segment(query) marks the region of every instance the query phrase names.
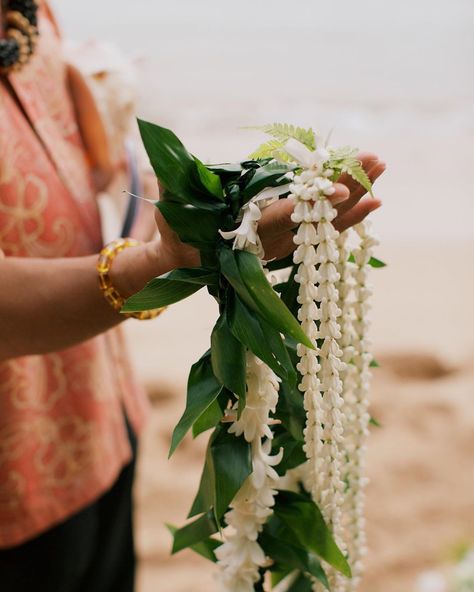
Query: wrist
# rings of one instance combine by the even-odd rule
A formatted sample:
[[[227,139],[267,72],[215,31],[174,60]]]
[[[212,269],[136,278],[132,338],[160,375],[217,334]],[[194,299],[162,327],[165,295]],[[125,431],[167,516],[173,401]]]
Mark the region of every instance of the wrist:
[[[141,290],[150,280],[171,270],[172,266],[168,263],[161,247],[161,241],[158,239],[136,247],[127,248],[118,255],[115,260],[110,272],[110,276],[113,284],[122,297],[126,299]]]

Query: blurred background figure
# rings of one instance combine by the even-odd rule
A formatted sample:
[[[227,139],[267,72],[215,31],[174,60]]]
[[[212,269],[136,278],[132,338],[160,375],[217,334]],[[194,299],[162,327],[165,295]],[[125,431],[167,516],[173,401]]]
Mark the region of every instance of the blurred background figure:
[[[388,164],[388,171],[376,189],[385,206],[372,217],[382,243],[377,254],[389,267],[374,271],[374,351],[382,367],[374,371],[373,414],[383,426],[373,429],[369,457],[368,529],[371,546],[364,592],[391,592],[428,590],[426,571],[460,560],[458,549],[474,544],[474,283],[472,259],[474,255],[474,197],[472,187],[474,120],[474,4],[468,0],[414,0],[408,3],[382,3],[372,0],[324,2],[320,0],[220,2],[216,0],[135,1],[115,0],[58,0],[54,3],[67,37],[81,43],[92,37],[116,44],[129,59],[144,55],[138,75],[139,115],[170,127],[205,161],[240,160],[263,139],[258,133],[238,128],[278,121],[317,127],[323,134],[332,131],[333,144],[350,144],[377,152]],[[166,459],[171,430],[182,411],[188,369],[204,350],[217,312],[209,296],[201,294],[174,306],[155,324],[128,323],[127,329],[135,362],[155,404],[141,459],[141,479],[136,494],[140,515],[138,542],[141,561],[140,592],[152,592],[164,581],[169,592],[212,590],[212,566],[186,552],[169,558],[170,539],[162,522],[182,522],[198,483],[205,436],[192,445],[189,440],[169,464]]]

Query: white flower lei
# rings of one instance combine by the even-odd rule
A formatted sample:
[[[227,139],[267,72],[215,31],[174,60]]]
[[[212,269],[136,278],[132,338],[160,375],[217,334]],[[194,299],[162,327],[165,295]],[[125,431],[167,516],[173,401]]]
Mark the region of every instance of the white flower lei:
[[[266,556],[256,540],[264,524],[271,515],[279,477],[274,468],[282,459],[283,449],[275,456],[270,455],[273,434],[269,426],[271,422],[270,413],[275,411],[278,400],[278,379],[271,369],[253,354],[247,352],[247,393],[246,404],[239,419],[235,419],[228,431],[238,436],[242,435],[251,446],[253,472],[246,480],[230,505],[231,509],[224,515],[227,525],[224,543],[215,551],[220,569],[218,576],[221,592],[253,592],[255,583],[260,579],[259,569],[267,564]]]
[[[359,238],[359,244],[352,252],[355,263],[345,262],[345,283],[343,308],[344,327],[342,343],[345,358],[348,363],[344,386],[347,463],[346,467],[347,491],[345,502],[345,516],[347,539],[347,549],[353,574],[350,584],[351,591],[357,589],[362,573],[362,560],[366,553],[366,543],[364,509],[365,497],[364,488],[368,480],[364,477],[366,445],[370,416],[368,411],[369,403],[368,397],[370,378],[371,344],[367,336],[370,323],[369,316],[371,291],[367,283],[369,264],[373,248],[378,243],[370,234],[369,222],[362,222],[354,227],[354,232]]]
[[[350,581],[326,565],[332,592],[356,591],[362,571],[362,559],[365,554],[364,487],[366,480],[363,474],[369,417],[368,410],[369,366],[372,359],[367,333],[370,290],[367,286],[367,270],[373,247],[377,243],[369,234],[367,222],[360,223],[353,229],[360,239],[358,247],[352,251],[355,263],[348,262],[349,251],[347,241],[350,231],[340,234],[331,223],[338,213],[327,198],[334,193],[331,170],[324,167],[330,155],[324,148],[311,151],[296,140],[289,140],[284,148],[303,168],[302,174],[295,176],[291,185],[263,191],[242,208],[240,225],[236,230],[221,234],[226,239],[234,239],[234,248],[248,250],[263,258],[263,250],[257,231],[262,209],[274,201],[289,188],[295,205],[292,220],[299,225],[294,241],[297,246],[293,258],[299,269],[294,279],[300,285],[298,296],[298,318],[306,335],[312,340],[315,350],[298,344],[298,370],[303,378],[298,388],[303,392],[306,420],[304,449],[308,460],[303,470],[293,470],[294,475],[281,479],[273,467],[281,461],[282,453],[270,456],[272,435],[270,413],[274,412],[278,401],[278,379],[271,369],[251,353],[247,353],[247,401],[240,419],[235,418],[229,431],[245,438],[251,445],[253,471],[237,494],[225,516],[227,526],[223,543],[216,551],[220,572],[218,576],[221,592],[252,592],[260,576],[259,570],[268,563],[257,541],[259,532],[272,513],[277,488],[303,479],[321,510],[339,547],[348,554],[354,576]],[[314,581],[314,591],[321,592],[323,588],[320,582]]]
[[[338,304],[339,295],[336,286],[339,276],[336,266],[339,256],[336,240],[339,235],[331,223],[338,213],[327,198],[335,192],[330,178],[332,171],[324,171],[324,164],[329,158],[329,154],[324,148],[311,152],[296,141],[289,141],[286,146],[287,152],[301,164],[306,167],[301,174],[296,176],[292,185],[290,198],[296,201],[292,220],[299,225],[294,241],[297,246],[294,256],[294,262],[299,265],[295,279],[300,285],[298,297],[299,308],[298,317],[304,330],[315,346],[314,351],[300,344],[297,351],[300,358],[298,369],[303,378],[299,386],[304,395],[304,404],[307,418],[305,430],[305,451],[309,461],[309,471],[312,496],[332,530],[336,543],[342,548],[342,509],[345,485],[342,479],[343,449],[342,384],[340,373],[345,366],[341,360],[342,352],[337,341],[341,336],[338,319],[341,314]],[[330,569],[329,577],[335,592],[342,590],[342,577]],[[315,583],[315,590],[321,590],[321,584]],[[318,348],[318,340],[322,340],[322,345]]]

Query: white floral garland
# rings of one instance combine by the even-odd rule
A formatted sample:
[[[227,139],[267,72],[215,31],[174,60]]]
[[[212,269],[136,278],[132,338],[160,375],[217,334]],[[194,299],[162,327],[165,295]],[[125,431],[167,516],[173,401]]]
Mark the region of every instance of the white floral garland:
[[[362,222],[354,227],[354,232],[359,238],[359,245],[351,251],[355,263],[345,262],[345,280],[346,278],[344,309],[345,328],[342,346],[348,363],[344,386],[347,463],[346,467],[347,491],[345,502],[346,540],[348,554],[353,574],[349,587],[350,590],[356,590],[360,582],[362,571],[362,561],[367,551],[366,543],[364,509],[365,499],[365,486],[368,478],[364,477],[366,445],[370,416],[368,410],[369,404],[370,364],[373,358],[370,352],[371,344],[367,336],[370,322],[369,316],[371,291],[367,283],[369,264],[373,249],[378,243],[370,234],[369,222]]]
[[[270,455],[273,434],[270,428],[271,421],[270,414],[275,411],[278,400],[278,379],[271,369],[254,355],[248,351],[247,356],[247,391],[246,404],[239,419],[234,420],[228,431],[238,436],[243,436],[251,445],[252,464],[253,472],[246,480],[230,505],[231,509],[225,515],[226,527],[224,543],[215,551],[221,571],[217,574],[221,592],[253,592],[255,583],[260,579],[259,569],[267,564],[266,556],[257,541],[259,532],[272,513],[279,476],[273,467],[282,460],[283,449],[275,456]]]
[[[337,212],[328,198],[335,190],[329,178],[332,174],[331,170],[324,171],[324,165],[330,155],[324,148],[311,152],[299,143],[290,141],[286,147],[287,152],[306,168],[300,175],[295,176],[290,197],[295,203],[292,220],[299,225],[294,241],[297,246],[294,255],[294,263],[299,265],[295,279],[300,285],[298,297],[299,308],[298,317],[304,330],[315,346],[314,350],[299,344],[298,353],[300,359],[298,369],[303,378],[299,386],[304,395],[304,404],[306,412],[305,451],[309,461],[308,469],[312,496],[330,527],[337,544],[343,549],[342,514],[345,484],[342,479],[343,449],[342,382],[339,374],[345,367],[341,360],[342,352],[338,344],[341,334],[338,318],[342,315],[338,305],[339,296],[336,286],[339,276],[336,265],[339,259],[339,254],[336,241],[339,235],[332,224]],[[328,575],[334,592],[342,592],[344,584],[343,578],[330,568]],[[322,585],[315,581],[315,590],[320,590]],[[318,340],[323,341],[318,348]]]
[[[298,370],[303,378],[298,388],[303,392],[306,420],[304,449],[309,462],[281,479],[273,467],[281,461],[283,451],[274,456],[270,455],[273,434],[270,428],[278,400],[278,379],[272,370],[252,353],[247,353],[247,403],[238,420],[234,408],[228,417],[232,422],[229,432],[245,438],[251,445],[253,471],[237,494],[225,516],[224,542],[216,551],[220,571],[218,577],[221,592],[253,592],[255,583],[260,579],[260,568],[267,566],[267,559],[256,539],[271,514],[277,487],[293,488],[298,480],[303,480],[330,527],[339,547],[348,554],[354,576],[350,581],[326,565],[332,592],[355,591],[359,583],[366,543],[364,517],[364,461],[369,418],[368,410],[369,366],[372,359],[367,334],[370,290],[367,285],[368,264],[376,241],[370,235],[366,221],[353,228],[360,240],[358,247],[352,251],[355,263],[348,262],[348,230],[340,235],[332,223],[338,213],[327,197],[333,194],[332,171],[324,166],[330,155],[324,147],[311,151],[296,140],[289,140],[284,149],[303,169],[290,185],[263,191],[242,208],[239,227],[233,231],[220,234],[226,239],[234,239],[234,248],[248,250],[263,258],[263,250],[258,234],[258,224],[262,209],[289,190],[295,204],[292,220],[299,225],[295,237],[294,263],[299,264],[295,280],[299,285],[298,300],[299,306],[298,317],[304,331],[314,344],[314,350],[298,344]],[[324,590],[321,583],[315,580],[313,589],[317,592]]]

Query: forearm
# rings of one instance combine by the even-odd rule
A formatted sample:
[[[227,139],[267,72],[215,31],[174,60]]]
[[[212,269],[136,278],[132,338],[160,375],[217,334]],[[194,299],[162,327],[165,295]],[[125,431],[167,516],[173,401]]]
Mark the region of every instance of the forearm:
[[[19,356],[45,353],[63,349],[90,338],[120,323],[124,318],[110,306],[99,289],[96,267],[97,259],[96,255],[84,257],[53,259],[17,258],[9,257],[0,260],[0,275],[2,286],[0,293],[0,360]],[[124,298],[139,290],[152,278],[170,270],[161,253],[160,244],[155,241],[143,246],[126,249],[116,256],[110,274],[113,284]]]

